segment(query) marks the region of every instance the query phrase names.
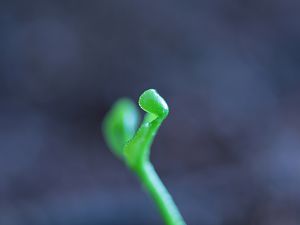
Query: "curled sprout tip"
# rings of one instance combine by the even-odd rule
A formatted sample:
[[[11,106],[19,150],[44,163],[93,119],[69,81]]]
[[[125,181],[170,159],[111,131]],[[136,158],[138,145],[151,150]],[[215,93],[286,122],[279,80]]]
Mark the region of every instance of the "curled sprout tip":
[[[142,109],[149,113],[156,115],[157,117],[161,117],[165,118],[168,114],[169,112],[169,108],[165,100],[159,95],[155,89],[148,89],[150,90],[146,90],[140,97],[139,100],[139,104]]]

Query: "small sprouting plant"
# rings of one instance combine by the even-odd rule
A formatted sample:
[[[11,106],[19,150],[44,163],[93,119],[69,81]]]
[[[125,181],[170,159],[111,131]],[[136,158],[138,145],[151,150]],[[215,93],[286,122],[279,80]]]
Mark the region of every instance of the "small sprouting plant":
[[[113,153],[125,162],[125,163],[137,176],[156,204],[164,220],[167,225],[184,225],[186,224],[183,219],[171,196],[157,174],[150,161],[150,148],[154,138],[161,124],[167,116],[169,112],[168,106],[164,99],[153,89],[148,89],[139,98],[139,105],[146,113],[140,127],[137,129],[139,121],[139,113],[137,108],[131,100],[124,98],[116,102],[108,113],[103,124],[103,130],[106,141]]]

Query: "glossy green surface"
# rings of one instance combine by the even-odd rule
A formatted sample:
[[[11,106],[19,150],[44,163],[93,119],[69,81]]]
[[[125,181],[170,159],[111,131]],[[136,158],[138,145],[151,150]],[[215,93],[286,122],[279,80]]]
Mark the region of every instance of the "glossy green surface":
[[[160,179],[149,160],[150,149],[155,136],[161,124],[167,116],[169,112],[168,106],[164,99],[153,89],[148,89],[139,97],[139,105],[146,113],[146,114],[140,127],[136,132],[136,128],[139,120],[139,116],[136,108],[130,100],[126,99],[119,100],[105,118],[103,127],[104,135],[108,145],[114,153],[124,160],[126,164],[138,177],[143,185],[155,202],[164,220],[167,225],[186,225],[172,198],[163,184]]]

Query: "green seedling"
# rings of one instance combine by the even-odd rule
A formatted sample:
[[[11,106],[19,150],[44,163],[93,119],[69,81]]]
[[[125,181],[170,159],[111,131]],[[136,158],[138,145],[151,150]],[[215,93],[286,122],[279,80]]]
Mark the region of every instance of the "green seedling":
[[[168,106],[164,99],[153,89],[148,89],[139,97],[139,105],[146,113],[140,127],[137,129],[139,121],[139,113],[137,108],[131,100],[127,99],[122,99],[116,102],[105,118],[103,125],[103,130],[104,136],[108,145],[114,154],[118,156],[137,176],[156,204],[162,217],[167,225],[186,225],[181,215],[172,198],[156,172],[150,161],[150,149],[155,136],[160,126],[167,116],[169,112]]]

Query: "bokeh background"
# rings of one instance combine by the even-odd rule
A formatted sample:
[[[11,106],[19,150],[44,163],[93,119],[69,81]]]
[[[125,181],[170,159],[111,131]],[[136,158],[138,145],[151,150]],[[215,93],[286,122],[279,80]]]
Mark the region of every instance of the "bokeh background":
[[[167,100],[172,111],[161,128],[152,149],[152,161],[169,189],[189,225],[300,225],[300,115],[300,2],[292,0],[159,0],[147,1],[129,0],[67,1],[1,0],[0,6],[0,225],[163,225],[162,221],[148,196],[144,193],[135,177],[110,152],[104,142],[101,132],[101,121],[112,104],[120,97],[127,96],[136,101],[143,90],[155,87]]]

